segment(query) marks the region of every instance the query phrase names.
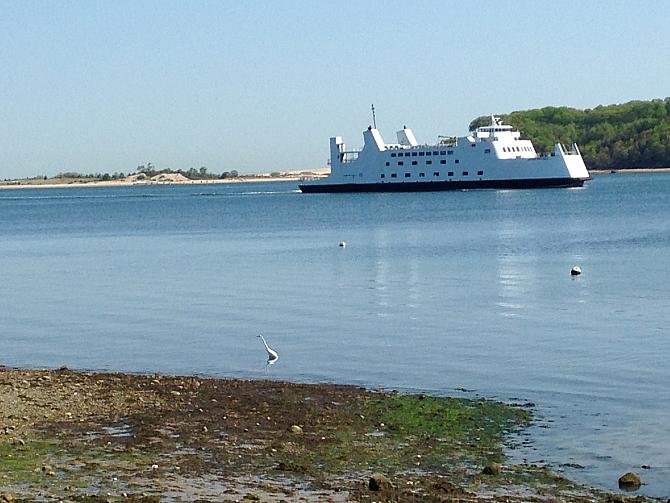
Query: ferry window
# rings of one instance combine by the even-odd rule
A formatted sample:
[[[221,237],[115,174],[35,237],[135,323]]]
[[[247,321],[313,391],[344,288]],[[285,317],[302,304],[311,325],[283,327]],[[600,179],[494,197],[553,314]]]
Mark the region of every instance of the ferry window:
[[[446,155],[446,151],[440,151],[440,155]]]
[[[446,164],[446,160],[442,159],[441,161],[440,159],[440,164]]]
[[[395,173],[391,173],[391,178],[397,178],[397,174]]]
[[[419,172],[419,177],[425,177],[425,173],[421,172],[420,174]]]
[[[486,154],[490,153],[490,149],[488,148],[484,150],[485,155]]]
[[[464,176],[468,176],[469,172],[468,174],[468,171],[463,171],[462,174]]]
[[[405,157],[409,157],[410,155],[410,153],[405,153],[404,155]]]
[[[481,175],[479,176],[483,175],[483,171],[479,171],[478,170],[477,175]]]
[[[399,161],[397,162],[398,166],[402,166],[404,163],[403,161]]]
[[[416,152],[412,152],[411,154],[412,156],[416,156],[419,154]]]
[[[391,157],[396,157],[396,153],[391,153]]]
[[[388,166],[391,164],[388,162],[386,162],[385,165]]]
[[[476,144],[471,144],[472,147],[476,147]]]
[[[419,152],[418,156],[419,154],[419,156],[423,156],[426,154],[423,152]]]
[[[380,178],[383,178],[381,179],[385,178],[385,174],[383,172],[381,175],[380,173]]]
[[[405,174],[405,178],[409,178],[411,177],[411,173],[407,172]]]
[[[454,162],[456,163],[454,164],[458,164],[459,162],[459,161],[457,158]]]
[[[440,176],[440,172],[438,171],[434,172],[433,171],[433,176],[438,177]]]
[[[450,171],[449,173],[448,171],[448,176],[451,177],[455,174],[454,173]]]
[[[432,153],[429,151],[428,151],[424,154],[427,156],[431,156]]]
[[[412,161],[412,165],[417,165],[417,161]]]
[[[437,151],[433,151],[432,154],[436,156],[436,154],[437,156],[439,152]],[[444,152],[441,154],[444,155]]]
[[[447,155],[453,155],[453,150],[448,150],[447,153]]]
[[[432,160],[427,160],[426,163],[427,165],[431,165],[432,164]]]

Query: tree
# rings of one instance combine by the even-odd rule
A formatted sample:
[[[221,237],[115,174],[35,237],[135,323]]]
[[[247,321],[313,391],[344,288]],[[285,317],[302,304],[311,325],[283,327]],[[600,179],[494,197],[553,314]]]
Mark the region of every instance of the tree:
[[[520,130],[524,136],[532,141],[539,152],[549,152],[555,142],[569,143],[578,142],[587,167],[591,169],[604,169],[633,167],[670,167],[670,97],[663,100],[635,101],[617,105],[598,106],[593,109],[582,110],[566,107],[552,107],[514,112],[501,116],[503,120]],[[471,129],[488,124],[491,117],[485,116],[471,121]]]

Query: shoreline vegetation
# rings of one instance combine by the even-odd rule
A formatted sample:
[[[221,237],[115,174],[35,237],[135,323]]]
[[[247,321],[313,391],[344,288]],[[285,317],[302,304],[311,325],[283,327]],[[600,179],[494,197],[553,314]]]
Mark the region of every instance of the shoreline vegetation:
[[[579,485],[542,466],[509,463],[504,448],[513,448],[514,438],[532,422],[533,404],[509,404],[477,398],[431,397],[332,384],[302,384],[263,380],[214,379],[197,376],[146,375],[58,370],[0,368],[0,498],[1,502],[70,501],[92,502],[127,501],[151,503],[161,501],[451,502],[658,501],[644,497],[611,493]]]
[[[113,180],[102,180],[88,177],[74,178],[57,177],[51,178],[41,177],[0,181],[0,189],[43,188],[90,187],[114,187],[164,185],[184,185],[250,183],[292,181],[325,177],[330,173],[329,168],[318,168],[318,169],[247,175],[243,175],[222,179],[217,178],[207,179],[190,179],[177,173],[167,173],[156,175],[152,177],[143,177],[134,174]],[[589,174],[640,173],[670,173],[670,168],[622,168],[620,169],[597,169],[589,170]]]
[[[628,168],[670,168],[670,144],[667,140],[670,134],[670,98],[656,99],[646,101],[638,100],[620,104],[600,105],[592,109],[577,109],[563,106],[517,111],[499,115],[503,120],[520,131],[524,138],[531,140],[538,152],[548,152],[557,141],[567,145],[577,142],[587,168],[605,170]],[[490,116],[478,118],[471,122],[470,129],[490,123]]]

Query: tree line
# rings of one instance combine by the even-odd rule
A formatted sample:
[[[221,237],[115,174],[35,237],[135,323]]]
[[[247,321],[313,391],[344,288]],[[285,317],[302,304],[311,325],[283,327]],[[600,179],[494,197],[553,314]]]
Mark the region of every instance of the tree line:
[[[147,178],[162,174],[180,174],[192,180],[219,179],[236,178],[240,175],[237,170],[225,171],[221,173],[210,173],[204,165],[198,169],[192,168],[185,170],[180,169],[174,170],[168,168],[164,169],[156,169],[152,163],[138,166],[135,172],[129,172],[128,176],[135,174],[143,173]],[[104,181],[124,179],[127,175],[122,172],[108,173],[92,173],[86,174],[68,171],[56,174],[56,178],[77,179],[84,179],[94,181]]]
[[[555,143],[570,144],[574,142],[578,144],[586,165],[590,169],[647,168],[670,167],[670,98],[645,101],[633,101],[622,104],[607,105],[584,110],[566,107],[548,107],[514,112],[500,116],[504,122],[513,126],[522,132],[522,137],[531,140],[538,152],[547,153],[551,151]],[[490,124],[490,117],[483,116],[473,120],[470,125],[470,129]]]

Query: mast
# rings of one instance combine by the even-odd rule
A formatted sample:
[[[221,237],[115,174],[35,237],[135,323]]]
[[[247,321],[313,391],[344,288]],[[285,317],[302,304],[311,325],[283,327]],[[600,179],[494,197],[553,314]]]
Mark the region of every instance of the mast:
[[[373,125],[374,129],[378,129],[376,127],[376,120],[374,104],[372,104],[371,107],[373,121]]]

